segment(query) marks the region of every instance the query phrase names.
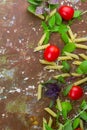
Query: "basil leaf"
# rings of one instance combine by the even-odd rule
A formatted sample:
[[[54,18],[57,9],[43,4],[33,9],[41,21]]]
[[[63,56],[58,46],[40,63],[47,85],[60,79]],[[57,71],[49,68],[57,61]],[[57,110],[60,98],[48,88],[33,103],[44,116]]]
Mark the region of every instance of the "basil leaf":
[[[83,74],[87,74],[87,60],[86,60],[82,62],[79,66],[76,71],[78,72],[76,73]]]
[[[67,96],[67,95],[72,87],[72,84],[68,86],[67,87],[63,92],[63,95],[66,96]]]
[[[63,66],[62,70],[65,72],[69,72],[70,68],[70,63],[69,65],[67,61],[63,61],[62,64]]]
[[[42,22],[42,26],[44,30],[44,32],[48,31],[49,30],[47,24],[44,22]]]
[[[36,7],[32,5],[29,5],[31,6],[27,6],[29,7],[27,8],[29,12],[33,13],[34,15]]]
[[[80,106],[81,109],[87,109],[87,102],[84,100],[83,100]]]
[[[73,130],[71,121],[69,119],[65,124],[63,130]]]
[[[59,13],[56,13],[55,15],[56,21],[54,22],[58,25],[60,25],[62,23],[62,19]]]
[[[69,43],[65,45],[63,49],[63,54],[66,50],[66,52],[73,52],[76,48],[75,44],[73,43]]]
[[[68,31],[68,27],[64,24],[61,24],[59,27],[58,33],[59,32],[61,34],[66,33]]]
[[[55,24],[55,15],[54,15],[49,19],[48,24],[51,29]]]
[[[75,120],[73,122],[73,129],[76,129],[80,123],[80,118],[75,118]]]
[[[39,3],[34,0],[28,0],[29,3],[37,6],[38,4]]]
[[[76,10],[74,13],[74,14],[73,18],[77,18],[80,17],[82,12],[80,11],[82,10]]]
[[[59,82],[64,83],[65,83],[64,77],[60,76],[59,75],[58,80]]]
[[[46,37],[43,44],[47,44],[49,42],[50,36],[50,32],[48,30],[46,33]]]
[[[70,102],[63,102],[61,103],[62,107],[62,114],[65,120],[67,117],[68,111],[69,113],[72,109],[72,107],[70,103]]]
[[[87,112],[85,111],[84,111],[80,114],[80,118],[84,119],[83,120],[87,121]]]
[[[51,32],[58,32],[59,30],[59,26],[54,26],[51,30]]]
[[[69,38],[67,34],[68,33],[62,33],[61,37],[65,44],[66,42],[66,44],[69,43]]]

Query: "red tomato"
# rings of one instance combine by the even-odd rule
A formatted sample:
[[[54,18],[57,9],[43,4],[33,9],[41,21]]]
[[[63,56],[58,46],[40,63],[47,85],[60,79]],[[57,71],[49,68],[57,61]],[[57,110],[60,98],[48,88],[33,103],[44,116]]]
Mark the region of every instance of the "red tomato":
[[[80,128],[76,128],[78,129],[74,129],[77,130],[83,130]]]
[[[50,45],[45,49],[44,54],[44,59],[50,62],[55,61],[58,57],[60,53],[60,49],[55,45]]]
[[[73,7],[65,5],[64,5],[60,7],[58,11],[61,16],[64,20],[68,20],[67,21],[72,19],[74,14],[74,10]]]
[[[75,100],[76,100],[80,99],[83,95],[83,89],[79,86],[72,86],[71,90],[70,90],[68,95],[70,99]]]

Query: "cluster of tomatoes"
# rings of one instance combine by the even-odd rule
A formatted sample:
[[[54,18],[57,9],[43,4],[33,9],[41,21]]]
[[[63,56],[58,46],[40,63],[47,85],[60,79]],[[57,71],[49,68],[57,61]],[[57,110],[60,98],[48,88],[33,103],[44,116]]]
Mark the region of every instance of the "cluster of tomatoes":
[[[49,62],[51,62],[57,60],[57,59],[60,55],[60,48],[58,46],[54,45],[50,45],[44,50],[44,54],[43,55],[45,60]],[[73,7],[69,6],[65,5],[67,6],[64,5],[62,6],[57,10],[58,12],[64,20],[68,20],[67,21],[72,19],[74,14],[74,10]],[[83,89],[79,86],[72,86],[71,90],[70,90],[68,95],[71,100],[76,100],[80,99],[83,95]]]

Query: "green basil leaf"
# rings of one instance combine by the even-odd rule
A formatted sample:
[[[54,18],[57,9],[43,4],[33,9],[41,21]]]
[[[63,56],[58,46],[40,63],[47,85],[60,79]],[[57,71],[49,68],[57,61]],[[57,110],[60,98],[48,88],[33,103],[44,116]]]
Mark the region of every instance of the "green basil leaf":
[[[41,22],[43,23],[41,24],[44,31],[45,33],[48,29],[49,31],[47,24],[45,22]]]
[[[69,72],[70,68],[70,64],[66,61],[64,61],[62,62],[63,68],[61,69],[65,72]]]
[[[63,95],[66,96],[67,96],[67,95],[72,87],[72,83],[71,85],[68,85],[66,89],[63,91]]]
[[[47,126],[49,125],[45,123],[45,129],[48,130],[54,130],[49,126]]]
[[[84,111],[80,114],[80,118],[84,119],[83,120],[87,121],[87,112],[85,111]]]
[[[87,102],[84,100],[83,100],[80,106],[81,109],[87,109]]]
[[[32,5],[29,5],[31,6],[27,6],[29,7],[27,8],[29,12],[33,13],[34,15],[36,8],[36,7]]]
[[[62,114],[65,120],[67,117],[68,111],[69,113],[72,109],[72,106],[70,102],[63,102],[61,103],[62,109]]]
[[[73,129],[75,129],[79,126],[80,122],[80,118],[75,118],[75,120],[73,122]]]
[[[49,42],[50,36],[50,32],[48,30],[46,33],[46,37],[43,44],[47,44]]]
[[[54,27],[55,23],[55,15],[54,15],[49,19],[48,24],[50,28]]]
[[[87,74],[87,60],[86,60],[82,62],[79,66],[76,71],[78,72],[76,73],[83,74]]]
[[[74,12],[74,16],[72,17],[76,18],[80,17],[82,12],[80,11],[82,10],[77,10]]]
[[[61,37],[65,44],[66,42],[66,44],[69,43],[69,38],[67,34],[68,33],[62,33]]]
[[[62,22],[62,18],[59,13],[56,13],[55,16],[56,21],[54,22],[58,25],[60,25]]]
[[[65,81],[64,77],[60,76],[59,75],[58,80],[59,82],[64,83],[65,83]]]
[[[66,33],[68,31],[68,27],[64,24],[61,24],[59,27],[58,33],[59,32],[61,34]]]
[[[76,48],[75,44],[73,43],[69,43],[65,45],[63,49],[63,54],[66,50],[66,52],[73,52]]]
[[[51,30],[51,32],[58,32],[59,30],[59,26],[55,26],[49,30]]]
[[[69,119],[65,124],[63,130],[73,130],[72,123]]]

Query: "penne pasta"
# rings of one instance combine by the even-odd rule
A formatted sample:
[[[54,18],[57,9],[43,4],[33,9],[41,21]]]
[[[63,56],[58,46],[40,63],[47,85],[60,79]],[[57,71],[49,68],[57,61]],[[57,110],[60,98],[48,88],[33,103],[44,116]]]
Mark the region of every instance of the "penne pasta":
[[[70,27],[68,25],[69,30],[68,31],[69,36],[70,36],[72,42],[75,38],[75,35],[73,33]]]
[[[39,42],[38,41],[38,46],[41,46],[43,43],[46,37],[46,33],[44,33],[41,38]]]
[[[49,62],[45,60],[41,60],[40,58],[39,62],[42,64],[49,65],[56,65],[56,63],[54,62]]]
[[[83,62],[79,61],[74,61],[73,64],[75,65],[79,65]]]
[[[43,119],[43,130],[46,130],[45,125],[46,122],[47,124],[47,121],[44,117]]]
[[[47,17],[46,16],[46,21],[56,13],[56,9],[54,9],[54,11],[53,9]]]
[[[62,73],[64,74],[60,74],[53,77],[56,79],[58,79],[60,76],[65,77],[69,77],[71,75],[68,73]]]
[[[85,60],[87,60],[87,56],[85,54],[82,53],[78,55]]]
[[[77,48],[86,49],[87,49],[87,45],[79,44],[75,44]]]
[[[40,51],[48,47],[50,44],[45,44],[47,45],[42,45],[35,48],[34,51],[35,52]]]
[[[84,78],[74,83],[74,85],[79,85],[83,83],[87,82],[87,77]]]
[[[49,108],[45,108],[45,111],[49,113],[51,116],[56,117],[57,117],[57,114]]]
[[[82,37],[84,38],[77,38],[76,37],[75,42],[83,42],[87,41],[87,37]]]
[[[68,56],[60,56],[59,58],[58,56],[58,61],[67,60],[72,60],[72,57]]]
[[[76,77],[80,77],[82,74],[75,73],[71,73],[71,75]]]
[[[42,95],[42,85],[40,84],[39,83],[38,87],[37,100],[40,100]]]
[[[48,126],[51,127],[53,122],[52,118],[50,117],[48,122]]]
[[[67,52],[64,52],[65,54],[66,55],[76,59],[79,59],[79,56],[75,54]]]
[[[61,65],[56,65],[52,66],[46,66],[45,69],[49,69],[58,70],[62,69],[64,67]]]

